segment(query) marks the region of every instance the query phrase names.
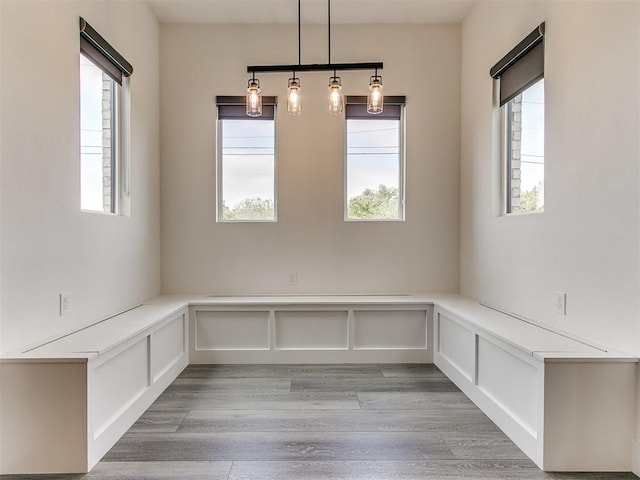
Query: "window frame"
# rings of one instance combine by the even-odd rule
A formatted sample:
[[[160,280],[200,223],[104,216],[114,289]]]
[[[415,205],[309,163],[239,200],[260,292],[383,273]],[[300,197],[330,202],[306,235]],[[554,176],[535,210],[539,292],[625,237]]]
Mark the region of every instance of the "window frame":
[[[513,100],[520,96],[522,106],[522,95],[545,78],[545,37],[546,29],[545,22],[542,22],[492,67],[489,72],[494,81],[494,109],[499,110],[500,134],[500,170],[501,174],[500,188],[500,214],[504,216],[544,212],[544,203],[541,209],[530,211],[514,211],[513,200]],[[546,105],[546,97],[543,89],[543,116]],[[543,152],[543,174],[542,183],[544,192],[544,149]],[[520,123],[522,124],[524,110],[521,106]],[[520,143],[523,138],[521,128]],[[522,164],[522,151],[519,157]],[[496,123],[494,123],[494,136],[495,132]],[[545,130],[543,130],[543,140],[545,135]]]
[[[505,216],[518,215],[539,214],[544,212],[544,205],[539,209],[531,211],[513,211],[512,198],[512,182],[513,178],[512,165],[513,159],[512,155],[513,149],[512,127],[513,101],[517,96],[522,95],[528,90],[544,80],[544,76],[534,83],[529,85],[520,91],[520,93],[508,101],[500,109],[501,127],[501,161],[501,170],[503,179],[501,196],[502,214]],[[543,179],[542,184],[544,190],[546,172],[544,161],[545,157],[543,154]],[[546,107],[546,96],[542,107]],[[520,161],[522,162],[522,152]]]
[[[512,215],[512,178],[513,174],[512,169],[512,161],[513,129],[511,120],[513,112],[513,107],[511,99],[502,108],[503,136],[502,141],[503,149],[503,153],[502,157],[503,161],[502,170],[504,178],[505,178],[503,192],[504,200],[503,202],[504,206],[503,210],[505,215]]]
[[[273,107],[273,118],[266,120],[260,117],[254,117],[246,116],[233,119],[229,118],[220,118],[219,109],[223,101],[235,105],[240,105],[245,108],[245,97],[218,97],[216,108],[216,167],[215,171],[216,179],[216,223],[276,223],[278,219],[278,161],[277,108],[277,97],[263,97],[263,108],[268,105]],[[273,219],[225,219],[223,216],[223,206],[224,202],[223,195],[223,131],[222,122],[226,120],[231,121],[243,120],[254,121],[269,121],[273,122],[273,166],[274,170],[273,189],[274,200],[273,201],[274,215]]]
[[[110,103],[111,109],[111,120],[110,129],[111,133],[110,144],[111,153],[110,196],[110,210],[95,210],[81,207],[81,212],[115,215],[123,214],[126,210],[124,207],[126,203],[125,197],[128,196],[128,178],[129,168],[127,144],[129,135],[128,122],[124,122],[128,115],[128,89],[129,83],[128,78],[123,79],[122,86],[109,77],[111,97]],[[95,67],[102,70],[92,59],[81,52],[80,54]],[[82,102],[80,98],[80,109],[82,118]],[[80,122],[80,130],[82,130],[82,122]],[[82,84],[79,90],[82,94]]]
[[[392,97],[395,105],[400,105],[400,119],[391,118],[370,114],[370,118],[362,119],[368,121],[395,120],[399,122],[398,141],[399,139],[398,160],[398,216],[395,218],[353,218],[349,217],[348,176],[348,117],[345,112],[344,131],[344,175],[343,194],[344,198],[343,207],[343,221],[348,222],[404,222],[406,219],[406,200],[405,196],[406,188],[406,106],[405,97]],[[355,98],[359,99],[360,97],[348,97],[347,102],[349,102],[349,98]],[[388,103],[385,97],[385,105]],[[363,97],[366,104],[366,97]],[[355,100],[356,103],[361,100]]]
[[[109,44],[94,28],[80,16],[79,21],[80,34],[79,38],[80,42],[78,55],[79,89],[79,146],[82,147],[82,80],[80,71],[82,67],[82,57],[99,70],[110,79],[110,87],[111,96],[110,107],[111,111],[110,140],[111,157],[110,162],[110,205],[108,211],[104,209],[104,201],[102,210],[82,208],[82,152],[79,148],[80,194],[80,211],[85,213],[112,215],[130,215],[131,204],[130,194],[130,77],[133,72],[133,66]]]

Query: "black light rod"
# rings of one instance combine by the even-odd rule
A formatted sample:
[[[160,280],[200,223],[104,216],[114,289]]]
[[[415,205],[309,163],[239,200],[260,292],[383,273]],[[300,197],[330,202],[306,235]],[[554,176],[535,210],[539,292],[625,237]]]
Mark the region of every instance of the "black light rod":
[[[353,70],[364,70],[383,69],[383,62],[371,62],[367,63],[339,63],[317,64],[285,65],[271,65],[247,66],[247,72],[250,73],[273,72],[290,72],[294,71],[298,72],[319,71],[331,71],[338,70],[342,71]]]
[[[328,19],[327,23],[327,27],[328,33],[327,31],[328,45],[328,59],[329,65],[331,62],[331,1],[327,0],[328,11],[327,18]]]
[[[298,63],[300,66],[301,62],[301,0],[298,0]]]

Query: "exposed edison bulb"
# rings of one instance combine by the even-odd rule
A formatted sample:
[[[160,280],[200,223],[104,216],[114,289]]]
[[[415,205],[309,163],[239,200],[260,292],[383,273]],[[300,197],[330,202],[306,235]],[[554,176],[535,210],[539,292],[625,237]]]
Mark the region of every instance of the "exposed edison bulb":
[[[384,97],[383,95],[381,77],[376,75],[371,77],[370,84],[370,91],[368,96],[367,107],[367,112],[370,114],[378,114],[383,112],[383,103]]]
[[[253,117],[258,117],[262,115],[262,97],[261,97],[259,81],[254,78],[254,79],[249,80],[248,85],[246,99],[246,115]]]
[[[296,77],[291,77],[288,82],[288,88],[287,109],[288,113],[292,115],[300,115],[302,112],[301,108],[300,89],[300,80]]]
[[[342,93],[341,78],[335,76],[330,78],[329,91],[329,112],[335,115],[338,115],[342,113],[344,106],[344,97]]]

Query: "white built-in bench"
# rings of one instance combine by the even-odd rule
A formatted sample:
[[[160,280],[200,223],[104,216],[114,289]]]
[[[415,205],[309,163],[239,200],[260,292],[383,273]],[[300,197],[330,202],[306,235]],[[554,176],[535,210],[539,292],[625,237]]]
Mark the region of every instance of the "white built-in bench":
[[[638,359],[632,356],[611,352],[496,311],[468,298],[453,296],[438,300],[434,314],[434,363],[544,471],[631,471],[631,444],[634,437],[635,399],[635,371]]]
[[[190,363],[425,363],[433,363],[433,352],[430,346],[433,297],[420,295],[337,295],[291,296],[279,296],[206,297],[192,300],[190,310]]]
[[[166,304],[162,305],[142,305],[94,325],[22,353],[0,357],[0,474],[15,473],[72,473],[89,471],[188,364],[188,334],[187,309],[185,305]]]
[[[543,470],[629,471],[635,402],[635,357],[616,354],[491,309],[460,295],[382,295],[321,296],[162,296],[125,313],[19,354],[1,357],[0,473],[84,472],[90,470],[188,363],[434,363],[466,393]]]

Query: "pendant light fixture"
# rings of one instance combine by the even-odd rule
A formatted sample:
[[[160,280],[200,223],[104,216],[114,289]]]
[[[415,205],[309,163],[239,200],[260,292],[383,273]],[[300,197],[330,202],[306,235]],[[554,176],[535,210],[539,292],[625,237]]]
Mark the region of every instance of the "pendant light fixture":
[[[330,77],[329,92],[329,112],[335,115],[339,115],[342,113],[344,106],[344,96],[342,93],[342,88],[341,81],[340,77],[337,77],[334,71],[334,76]]]
[[[334,115],[339,115],[342,113],[344,106],[344,98],[342,92],[341,78],[337,76],[336,70],[334,70],[333,75],[330,79],[329,88],[329,112]],[[327,3],[327,20],[328,56],[328,64],[331,64],[331,2],[328,0]]]
[[[383,100],[384,98],[382,88],[382,77],[377,74],[377,69],[375,69],[375,74],[370,79],[369,93],[367,103],[367,112],[370,114],[379,114],[383,112]]]
[[[300,94],[300,79],[296,77],[295,71],[294,69],[292,76],[288,81],[288,86],[287,109],[288,113],[292,115],[300,115],[302,112],[302,108]],[[298,16],[298,28],[297,32],[298,36],[298,66],[301,66],[301,0],[298,0],[297,4],[298,8],[297,14]]]
[[[253,102],[260,94],[259,81],[255,79],[255,73],[260,72],[268,73],[283,72],[293,72],[288,81],[287,111],[293,115],[300,115],[302,110],[300,90],[301,92],[301,80],[296,76],[296,72],[333,71],[329,84],[329,112],[340,116],[344,109],[344,96],[342,92],[341,78],[337,75],[337,71],[364,70],[374,70],[375,74],[370,79],[370,91],[368,97],[367,112],[373,114],[381,113],[383,109],[382,77],[378,75],[378,69],[383,69],[383,62],[337,63],[331,63],[331,0],[327,0],[328,34],[328,64],[301,64],[301,0],[297,0],[298,10],[298,65],[263,65],[247,66],[247,72],[253,75],[249,83],[249,93],[247,97],[247,114],[251,116],[260,116],[250,113],[257,111],[252,107],[250,108],[250,98]]]
[[[248,84],[246,100],[246,112],[248,116],[253,117],[260,117],[262,114],[262,99],[259,81],[255,77],[255,73],[253,73],[252,79],[248,80]]]
[[[300,95],[300,79],[295,76],[295,72],[293,72],[293,77],[288,79],[288,86],[287,109],[288,113],[292,115],[299,115],[302,113],[302,109]]]

